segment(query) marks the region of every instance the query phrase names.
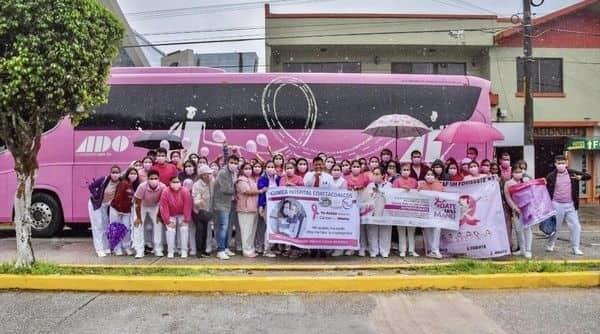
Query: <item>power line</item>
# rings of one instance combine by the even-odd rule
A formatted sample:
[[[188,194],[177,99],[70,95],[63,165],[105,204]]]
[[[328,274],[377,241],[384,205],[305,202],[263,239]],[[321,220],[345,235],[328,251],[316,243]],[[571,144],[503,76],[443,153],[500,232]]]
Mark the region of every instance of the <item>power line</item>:
[[[287,36],[281,36],[272,37],[270,38],[278,40],[285,39],[308,38],[331,37],[354,36],[387,35],[394,34],[408,34],[431,33],[446,33],[452,30],[461,30],[465,32],[480,32],[495,33],[511,26],[505,26],[503,27],[479,28],[466,29],[464,28],[452,29],[452,28],[436,30],[425,30],[403,31],[364,32],[350,33],[328,34],[305,35]],[[162,46],[188,44],[204,44],[215,43],[238,42],[248,41],[265,40],[265,37],[251,37],[247,38],[237,38],[213,40],[192,40],[185,42],[174,42],[154,43],[139,45],[125,45],[121,47],[125,48],[139,47]]]
[[[499,14],[495,12],[486,8],[476,5],[468,1],[464,0],[453,0],[455,1],[463,4],[469,7],[473,8],[486,12],[496,15],[498,15]]]

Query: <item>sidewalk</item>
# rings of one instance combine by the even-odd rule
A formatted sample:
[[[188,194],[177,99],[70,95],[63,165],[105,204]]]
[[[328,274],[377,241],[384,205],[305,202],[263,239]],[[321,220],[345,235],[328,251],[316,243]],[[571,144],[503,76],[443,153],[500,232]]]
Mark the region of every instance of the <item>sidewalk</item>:
[[[134,265],[267,265],[341,265],[392,264],[435,263],[440,261],[423,257],[415,258],[400,258],[394,251],[389,259],[361,257],[355,256],[349,257],[305,258],[291,259],[284,257],[272,258],[258,257],[253,259],[245,258],[238,255],[227,261],[220,261],[213,257],[205,259],[199,259],[195,257],[184,259],[179,258],[169,259],[165,257],[159,258],[149,255],[142,259],[137,259],[127,256],[111,256],[104,258],[98,258],[93,250],[91,237],[87,237],[83,234],[71,238],[66,230],[63,237],[48,239],[33,239],[33,246],[37,260],[61,264]],[[600,259],[600,224],[585,224],[583,227],[581,248],[585,255],[580,257],[572,255],[569,249],[567,228],[561,232],[557,245],[557,251],[553,253],[548,253],[544,251],[545,237],[540,231],[534,229],[534,245],[533,250],[534,260],[563,260],[586,259]],[[16,248],[14,237],[0,239],[0,263],[14,260]],[[423,244],[419,236],[416,241],[419,248]],[[450,258],[441,261],[445,262],[454,261]],[[515,260],[520,258],[512,257],[507,259]],[[423,254],[422,249],[419,254]]]

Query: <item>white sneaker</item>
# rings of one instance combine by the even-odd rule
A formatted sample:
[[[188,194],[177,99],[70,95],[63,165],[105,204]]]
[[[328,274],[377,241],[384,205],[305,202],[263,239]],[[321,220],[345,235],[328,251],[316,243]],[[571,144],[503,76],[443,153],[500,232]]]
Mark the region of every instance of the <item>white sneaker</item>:
[[[522,256],[524,255],[523,251],[519,250],[517,251],[512,252],[512,255],[517,256]]]
[[[129,248],[128,247],[125,251],[125,253],[129,256],[133,256],[135,254],[133,250]]]
[[[332,252],[331,256],[333,257],[337,257],[342,256],[344,255],[344,251],[342,250],[336,250]]]
[[[406,257],[406,253],[403,251],[404,252],[400,252],[399,255],[399,256],[403,258]]]
[[[181,251],[181,258],[187,258],[188,256],[188,252],[186,251]]]
[[[228,260],[231,258],[227,255],[226,251],[220,251],[222,252],[217,252],[217,253],[216,257],[221,260]]]
[[[431,252],[429,255],[430,258],[441,259],[442,257],[441,253],[437,252]]]
[[[97,254],[98,257],[102,258],[108,256],[106,255],[108,254],[103,251],[98,251]]]
[[[257,253],[255,251],[251,252],[245,253],[243,251],[243,255],[244,257],[253,258],[257,257]]]
[[[167,258],[174,258],[174,253],[173,252],[169,252],[167,255]]]
[[[554,250],[554,245],[547,245],[545,249],[548,252],[554,252],[555,248]]]
[[[163,251],[154,251],[154,255],[157,257],[162,257],[164,256]]]
[[[359,250],[358,255],[360,257],[365,257],[366,255],[366,251],[364,250]]]
[[[524,253],[524,257],[527,259],[531,259],[532,257],[532,252],[529,252],[525,251]]]
[[[227,247],[224,252],[226,252],[224,253],[230,257],[237,255],[229,249]]]
[[[141,252],[137,252],[136,250],[136,253],[134,257],[135,258],[137,259],[144,258],[145,254],[143,250]]]
[[[419,257],[420,255],[415,251],[410,251],[408,252],[409,256],[414,257]]]
[[[381,257],[384,258],[389,258],[389,254],[381,254]]]
[[[576,255],[581,256],[585,254],[578,248],[573,248],[573,254]]]
[[[370,254],[370,258],[376,258],[378,254]]]
[[[266,251],[265,253],[264,251],[264,256],[268,258],[275,258],[276,256],[276,254],[270,251]]]
[[[354,256],[355,252],[356,251],[351,250],[347,250],[344,255],[347,256]]]
[[[117,256],[123,256],[124,254],[122,249],[118,249],[114,251],[114,254]]]

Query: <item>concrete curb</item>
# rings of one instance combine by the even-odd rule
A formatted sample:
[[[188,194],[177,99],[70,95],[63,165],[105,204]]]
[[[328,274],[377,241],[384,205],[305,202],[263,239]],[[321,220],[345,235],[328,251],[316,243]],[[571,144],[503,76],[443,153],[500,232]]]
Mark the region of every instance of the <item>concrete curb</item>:
[[[268,277],[223,276],[213,277],[151,277],[105,276],[83,275],[79,276],[37,275],[0,275],[0,290],[14,289],[21,290],[114,292],[177,292],[267,294],[296,293],[357,292],[385,292],[403,290],[416,290],[499,289],[573,287],[589,288],[600,286],[600,272],[568,272],[563,273],[496,274],[476,275],[416,275],[412,276],[396,275],[369,276],[305,277],[300,276]]]

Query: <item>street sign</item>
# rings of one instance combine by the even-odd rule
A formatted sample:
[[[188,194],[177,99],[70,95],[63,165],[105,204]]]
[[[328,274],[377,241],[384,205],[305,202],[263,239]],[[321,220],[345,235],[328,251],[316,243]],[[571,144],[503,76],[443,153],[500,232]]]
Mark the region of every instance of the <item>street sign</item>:
[[[592,137],[590,138],[570,138],[567,144],[566,149],[570,151],[573,150],[596,150],[600,151],[600,137]]]

